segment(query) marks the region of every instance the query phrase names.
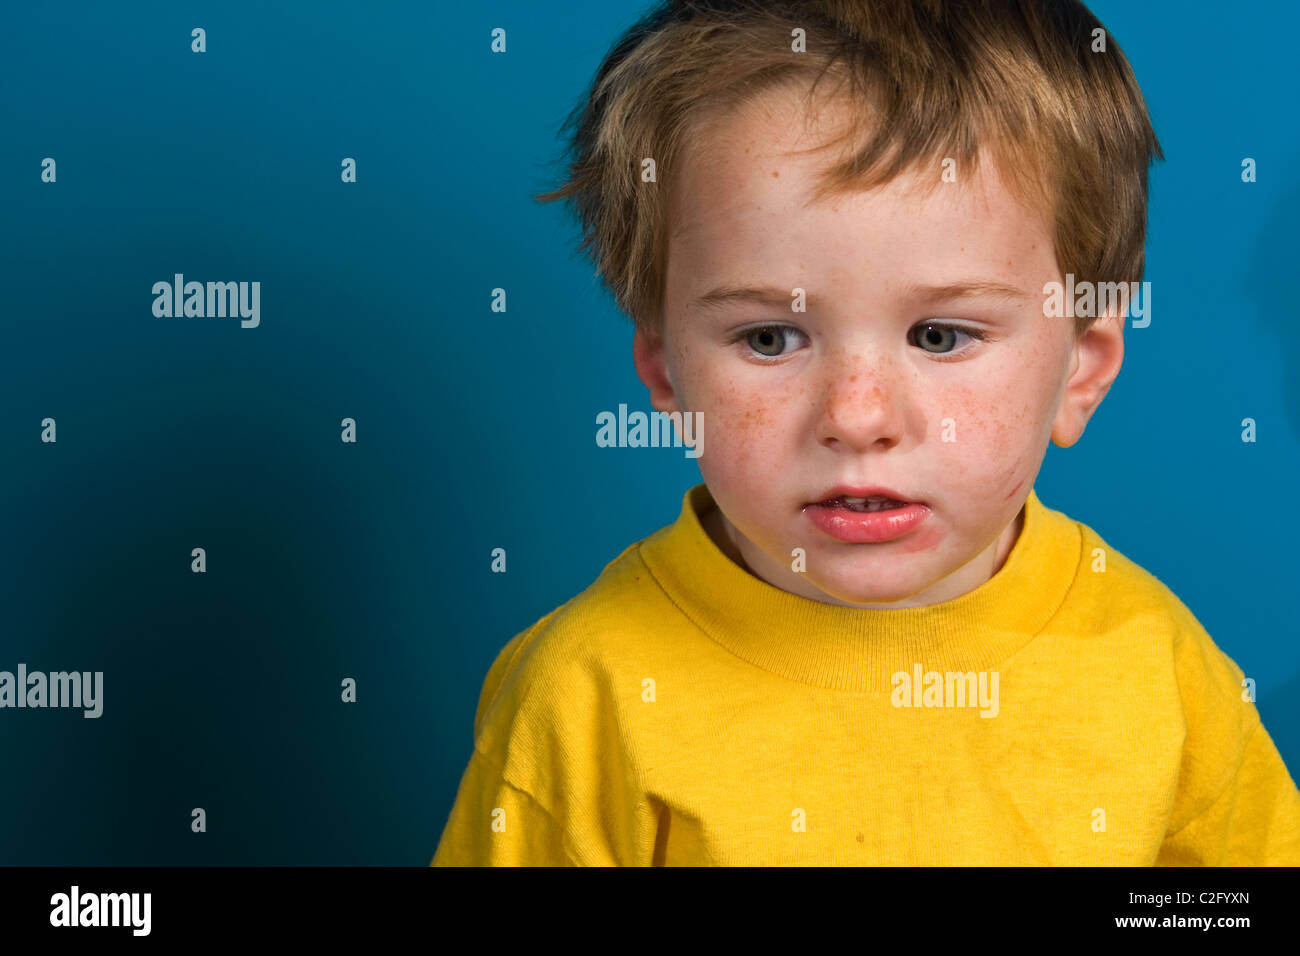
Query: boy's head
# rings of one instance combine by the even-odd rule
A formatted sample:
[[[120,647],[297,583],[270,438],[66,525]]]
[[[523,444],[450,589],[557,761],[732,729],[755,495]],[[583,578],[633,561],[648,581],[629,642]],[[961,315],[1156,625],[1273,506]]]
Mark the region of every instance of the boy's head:
[[[631,30],[603,64],[578,123],[571,181],[547,199],[573,196],[585,229],[584,243],[622,308],[635,320],[635,364],[658,410],[701,412],[709,437],[698,465],[721,511],[711,532],[732,555],[769,583],[819,600],[856,605],[909,606],[940,602],[973,589],[997,571],[1020,530],[1017,519],[1050,442],[1073,445],[1120,369],[1124,316],[1048,317],[1043,309],[1047,282],[1136,282],[1142,278],[1148,165],[1160,152],[1135,80],[1118,48],[1083,5],[1065,0],[812,0],[805,2],[674,3],[660,8]],[[820,504],[839,486],[888,488],[910,502],[919,521],[886,541],[863,519]],[[794,549],[803,549],[805,571],[792,568]]]

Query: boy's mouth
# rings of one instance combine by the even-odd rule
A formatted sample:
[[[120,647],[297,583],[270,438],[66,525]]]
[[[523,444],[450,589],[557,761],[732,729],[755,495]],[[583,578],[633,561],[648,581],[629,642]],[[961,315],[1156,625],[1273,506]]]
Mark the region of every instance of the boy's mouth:
[[[831,508],[840,508],[857,512],[874,512],[892,510],[906,506],[908,502],[881,496],[859,497],[850,497],[841,495],[821,502],[816,502],[817,506]]]
[[[829,490],[824,498],[818,501],[810,502],[812,506],[868,513],[893,510],[916,504],[925,504],[910,499],[891,489],[879,487],[864,487],[838,486]]]
[[[822,500],[809,503],[803,510],[812,525],[834,538],[851,543],[884,543],[905,535],[924,521],[931,511],[924,502],[914,501],[889,488],[840,486],[830,490]]]

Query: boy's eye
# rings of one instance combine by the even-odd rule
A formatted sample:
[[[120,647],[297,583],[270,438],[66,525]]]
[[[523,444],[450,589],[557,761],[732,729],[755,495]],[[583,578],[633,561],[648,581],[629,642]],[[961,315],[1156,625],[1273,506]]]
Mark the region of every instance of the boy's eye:
[[[986,333],[977,328],[971,328],[938,321],[927,321],[914,326],[908,333],[909,342],[936,356],[965,354],[966,349],[958,347],[957,336],[983,341],[987,339]],[[787,345],[793,346],[788,351],[798,350],[800,338],[807,338],[803,332],[791,326],[775,324],[742,330],[731,338],[732,342],[744,341],[755,356],[773,360],[787,354]]]
[[[955,335],[963,335],[973,339],[982,340],[986,337],[981,330],[971,328],[969,329],[945,323],[935,322],[926,322],[913,327],[910,335],[914,344],[934,354],[945,354],[953,351]]]
[[[793,337],[797,340],[802,333],[792,327],[775,325],[755,328],[745,331],[741,335],[746,341],[750,348],[760,355],[767,357],[777,357],[784,353],[787,342]]]

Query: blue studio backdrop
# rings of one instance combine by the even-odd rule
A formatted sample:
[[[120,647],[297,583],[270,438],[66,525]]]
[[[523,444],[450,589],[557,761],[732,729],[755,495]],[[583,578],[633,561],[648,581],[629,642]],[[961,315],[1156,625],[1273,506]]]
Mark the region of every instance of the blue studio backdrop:
[[[513,635],[587,586],[621,549],[673,520],[699,469],[680,449],[599,448],[594,440],[599,410],[650,407],[631,363],[631,329],[577,251],[578,227],[565,206],[534,201],[563,172],[560,127],[614,39],[649,7],[639,0],[494,4],[169,2],[9,4],[0,15],[0,237],[5,295],[0,362],[0,670],[103,672],[99,718],[71,709],[0,709],[0,864],[428,864],[470,753],[473,710],[490,661]],[[1177,593],[1257,685],[1258,708],[1294,776],[1300,769],[1300,647],[1292,591],[1300,520],[1290,502],[1300,464],[1300,379],[1290,349],[1300,177],[1300,130],[1293,121],[1300,6],[1279,0],[1229,14],[1217,3],[1094,1],[1091,6],[1132,60],[1168,160],[1153,169],[1147,275],[1153,289],[1150,327],[1127,331],[1124,371],[1075,448],[1051,448],[1036,486],[1042,501],[1086,523]],[[153,286],[176,279],[246,283],[248,314],[188,320],[155,316]],[[507,549],[507,573],[492,573],[492,549]],[[507,30],[507,52],[490,50],[495,27]],[[1256,160],[1257,182],[1242,182],[1242,159]],[[1244,418],[1257,422],[1257,442],[1242,442]],[[496,288],[508,290],[507,312],[491,309]],[[193,52],[193,29],[204,30],[206,52]]]

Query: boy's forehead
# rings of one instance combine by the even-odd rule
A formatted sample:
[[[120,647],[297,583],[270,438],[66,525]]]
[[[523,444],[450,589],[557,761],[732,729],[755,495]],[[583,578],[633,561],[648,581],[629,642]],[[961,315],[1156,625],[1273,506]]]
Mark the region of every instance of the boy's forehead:
[[[944,284],[956,277],[1005,282],[1030,289],[1056,277],[1053,241],[1047,216],[1023,203],[1008,186],[992,159],[985,155],[975,169],[955,168],[955,182],[942,181],[943,164],[912,170],[871,189],[845,191],[814,199],[823,172],[838,156],[836,149],[797,155],[789,151],[815,145],[802,129],[781,123],[782,115],[766,109],[741,110],[711,125],[686,156],[670,205],[668,286],[672,290],[698,297],[704,286],[738,282],[772,284],[835,283],[842,292],[882,274],[903,287]]]
[[[837,191],[818,198],[815,193],[828,169],[847,154],[848,145],[839,144],[815,150],[843,131],[844,110],[854,107],[841,101],[804,111],[805,98],[786,91],[772,91],[725,112],[715,112],[697,122],[669,194],[669,240],[681,245],[769,241],[781,235],[794,237],[808,231],[818,235],[829,227],[848,240],[857,232],[905,230],[914,233],[937,230],[986,244],[1019,246],[1053,241],[1047,211],[1028,205],[1013,191],[992,153],[983,149],[976,163],[962,165],[952,158],[934,157],[873,188]]]
[[[818,141],[808,139],[808,132],[794,133],[796,123],[802,128],[809,118],[798,111],[792,96],[770,91],[728,109],[715,108],[705,111],[694,120],[676,179],[677,189],[671,192],[674,234],[686,231],[702,211],[705,218],[715,218],[720,208],[740,190],[760,195],[768,191],[778,197],[789,193],[789,189],[765,191],[763,175],[779,180],[783,167],[790,175],[796,164],[809,165],[808,157],[794,155],[789,151],[819,145]]]

